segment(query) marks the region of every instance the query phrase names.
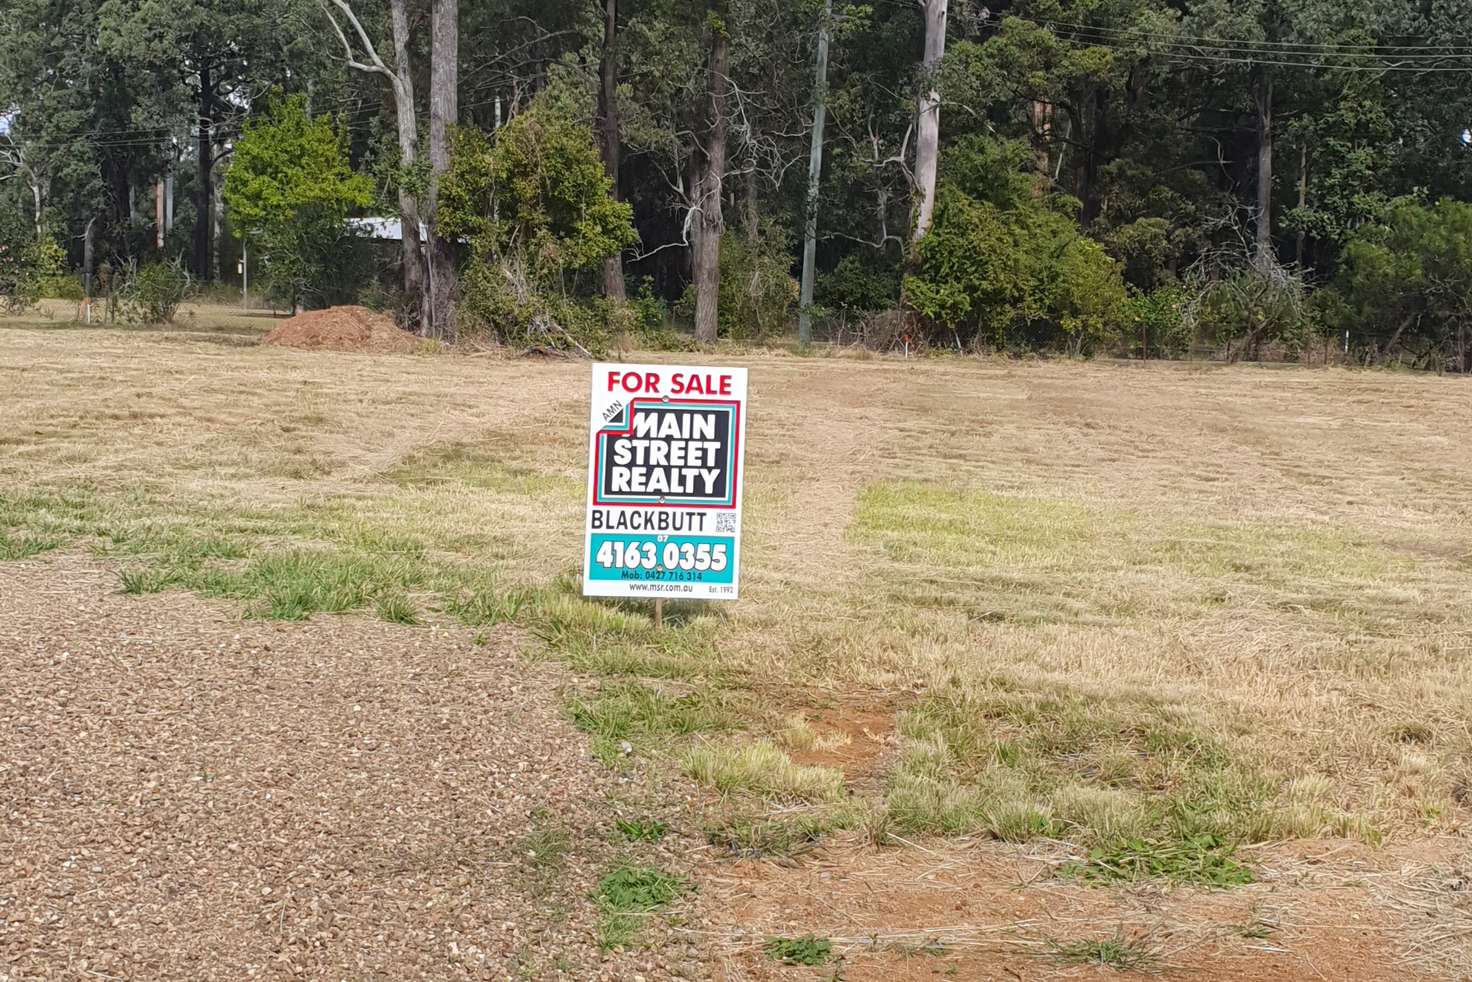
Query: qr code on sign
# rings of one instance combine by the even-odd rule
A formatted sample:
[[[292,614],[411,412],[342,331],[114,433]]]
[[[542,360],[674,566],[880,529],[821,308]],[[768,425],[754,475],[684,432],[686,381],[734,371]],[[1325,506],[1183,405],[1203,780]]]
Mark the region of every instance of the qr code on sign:
[[[734,515],[726,514],[715,514],[714,532],[719,533],[736,533],[736,519]]]

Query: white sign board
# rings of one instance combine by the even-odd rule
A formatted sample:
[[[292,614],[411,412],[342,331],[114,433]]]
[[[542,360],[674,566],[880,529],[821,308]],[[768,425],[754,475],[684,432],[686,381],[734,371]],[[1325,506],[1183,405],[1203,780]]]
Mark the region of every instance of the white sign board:
[[[587,524],[583,574],[584,595],[660,599],[735,600],[738,594],[747,373],[745,369],[599,363],[592,366]]]

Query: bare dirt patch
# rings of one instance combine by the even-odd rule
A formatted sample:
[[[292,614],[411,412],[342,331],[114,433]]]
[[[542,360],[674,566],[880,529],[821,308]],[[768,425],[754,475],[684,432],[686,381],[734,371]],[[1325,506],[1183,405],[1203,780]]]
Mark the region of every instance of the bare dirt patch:
[[[802,712],[803,744],[789,748],[789,755],[797,764],[829,767],[841,770],[850,782],[877,775],[883,768],[884,757],[891,747],[895,730],[897,709],[894,705],[844,704]]]
[[[716,946],[725,953],[718,977],[729,982],[814,978],[813,969],[781,965],[763,950],[769,938],[812,935],[832,941],[828,971],[839,965],[842,978],[856,982],[906,982],[936,979],[1100,979],[1126,977],[1273,982],[1323,978],[1356,982],[1447,977],[1421,972],[1402,955],[1403,933],[1372,884],[1396,882],[1397,858],[1341,843],[1319,844],[1333,862],[1305,858],[1305,847],[1259,854],[1260,882],[1230,892],[1146,884],[1122,888],[1096,888],[1050,876],[1056,856],[998,843],[921,842],[905,849],[879,849],[852,841],[823,849],[798,866],[743,860],[707,875],[702,904],[726,930]],[[1116,941],[1139,963],[1125,966],[1089,965],[1061,954],[1082,941]]]
[[[516,659],[508,634],[477,647],[463,631],[398,627],[362,618],[322,617],[300,625],[240,620],[234,607],[173,593],[137,601],[116,594],[116,573],[74,556],[0,566],[0,976],[15,979],[474,978],[632,978],[647,962],[599,953],[591,890],[608,863],[598,806],[615,785],[556,709],[557,677]],[[566,856],[554,867],[528,844],[565,840]]]
[[[391,353],[412,351],[417,342],[413,335],[398,328],[390,317],[359,306],[340,306],[321,310],[307,311],[282,321],[264,337],[262,343],[274,346],[367,353]]]

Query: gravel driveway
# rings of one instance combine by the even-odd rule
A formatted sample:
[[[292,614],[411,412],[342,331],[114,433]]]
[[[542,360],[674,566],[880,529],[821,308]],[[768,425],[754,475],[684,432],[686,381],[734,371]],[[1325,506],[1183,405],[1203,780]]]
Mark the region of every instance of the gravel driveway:
[[[588,759],[582,740],[557,713],[557,676],[515,658],[509,636],[478,647],[466,631],[392,626],[364,617],[321,617],[300,625],[241,620],[235,607],[178,593],[135,600],[118,594],[116,573],[77,555],[0,566],[0,980],[317,978],[324,979],[634,978],[645,966],[602,956],[594,941],[596,913],[588,893],[607,864],[605,795],[615,779]],[[567,833],[570,852],[562,863],[538,864],[527,844],[541,823]]]

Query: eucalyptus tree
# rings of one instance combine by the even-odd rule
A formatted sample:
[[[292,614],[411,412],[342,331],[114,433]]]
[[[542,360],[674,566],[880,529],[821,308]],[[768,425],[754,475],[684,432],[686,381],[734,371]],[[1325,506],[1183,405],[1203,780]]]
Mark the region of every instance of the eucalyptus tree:
[[[945,52],[949,0],[916,0],[920,7],[925,24],[923,53],[921,60],[922,75],[916,115],[916,145],[914,171],[918,197],[917,212],[912,236],[917,242],[928,231],[933,214],[939,153],[941,103],[938,85],[934,80]]]
[[[353,70],[382,76],[389,84],[396,126],[398,157],[395,185],[400,219],[401,274],[404,290],[418,320],[425,321],[427,259],[418,191],[421,184],[418,119],[414,85],[415,75],[410,53],[411,39],[407,0],[388,0],[391,61],[381,55],[362,0],[319,0],[321,7],[341,47],[346,65]]]

